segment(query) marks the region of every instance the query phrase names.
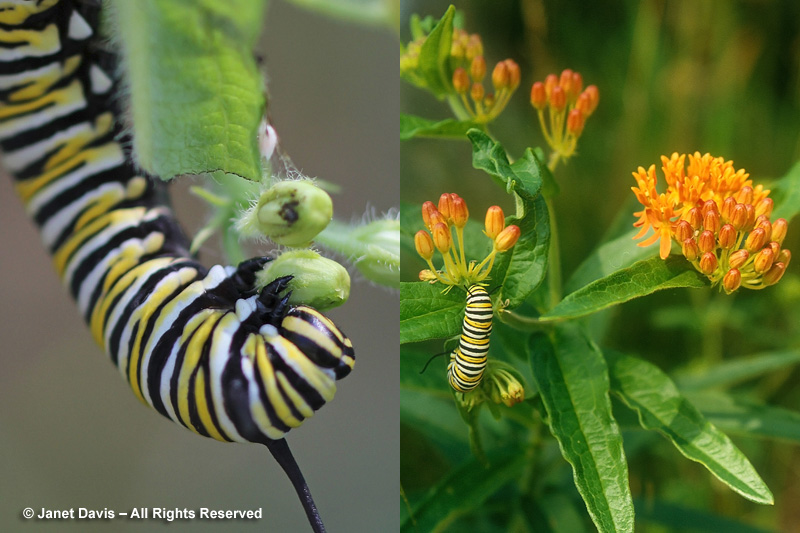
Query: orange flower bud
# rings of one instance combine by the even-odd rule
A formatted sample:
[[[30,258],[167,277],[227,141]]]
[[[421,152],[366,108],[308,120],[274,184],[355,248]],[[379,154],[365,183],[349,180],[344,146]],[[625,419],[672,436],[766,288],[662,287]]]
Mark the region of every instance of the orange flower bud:
[[[567,119],[567,132],[577,137],[581,135],[584,125],[584,116],[579,109],[572,109],[569,113]]]
[[[694,207],[686,212],[685,218],[695,230],[699,229],[701,225],[703,220],[703,216],[700,208]]]
[[[744,249],[740,249],[730,255],[729,260],[729,266],[732,268],[739,268],[748,260],[749,256],[749,252]]]
[[[457,67],[453,73],[452,80],[453,86],[457,93],[461,94],[465,94],[470,86],[469,78],[465,69],[461,67]]]
[[[720,246],[724,249],[731,249],[735,245],[737,238],[737,232],[734,227],[730,224],[725,224],[720,228],[718,236],[718,241]]]
[[[483,56],[479,55],[474,58],[471,63],[470,68],[470,76],[474,82],[478,82],[482,81],[486,74],[487,68],[485,60]]]
[[[710,199],[703,203],[701,207],[702,214],[704,218],[710,212],[715,212],[719,215],[719,210],[717,204],[713,199]]]
[[[443,193],[440,197],[438,204],[438,210],[444,218],[448,221],[452,219],[452,201],[450,193]]]
[[[731,214],[733,206],[735,206],[737,202],[733,197],[728,197],[724,199],[721,209],[721,214],[724,220],[730,221]]]
[[[762,228],[765,232],[765,241],[769,241],[771,238],[772,230],[772,226],[769,220],[765,215],[761,215],[756,221],[755,228]]]
[[[520,71],[519,67],[517,63],[511,59],[507,59],[503,62],[507,65],[506,66],[508,74],[508,87],[512,92],[519,86],[520,80]]]
[[[764,215],[768,217],[771,215],[774,206],[774,202],[771,198],[765,197],[758,202],[755,207],[757,216]]]
[[[787,221],[783,218],[778,218],[772,225],[772,233],[771,238],[779,244],[782,244],[785,237],[788,229],[788,225]]]
[[[509,84],[509,73],[507,64],[502,61],[497,63],[493,71],[492,76],[492,83],[496,91],[506,88]]]
[[[472,84],[470,95],[473,101],[477,102],[481,102],[483,99],[485,94],[485,90],[482,84],[477,82]]]
[[[680,220],[676,225],[674,231],[675,236],[678,241],[682,243],[687,239],[690,239],[693,235],[693,229],[690,224],[690,223],[685,220]]]
[[[483,101],[483,104],[486,109],[491,109],[494,107],[495,101],[495,96],[493,93],[489,93],[491,94],[486,95]]]
[[[561,74],[559,80],[559,86],[563,89],[568,100],[570,100],[573,94],[572,90],[573,72],[571,69],[564,69]]]
[[[564,90],[559,86],[555,86],[550,94],[550,98],[549,102],[551,106],[555,111],[560,112],[564,110],[566,106],[566,96]]]
[[[738,203],[731,208],[730,221],[733,226],[738,230],[743,229],[746,224],[747,220],[747,211],[744,205]]]
[[[763,276],[764,282],[768,285],[772,285],[778,282],[782,277],[785,272],[785,264],[781,262],[776,262]]]
[[[739,288],[741,284],[741,274],[739,270],[735,269],[730,269],[725,275],[722,282],[723,286],[727,293],[731,293]]]
[[[749,186],[745,186],[736,194],[736,198],[737,202],[744,204],[752,204],[753,200],[753,189]]]
[[[547,102],[547,98],[544,85],[543,83],[537,81],[532,85],[530,97],[530,102],[532,106],[538,110],[543,110]]]
[[[573,72],[572,79],[572,83],[571,87],[573,92],[574,97],[578,97],[582,92],[583,86],[583,82],[582,75],[578,72]]]
[[[435,224],[434,217],[435,215],[439,215],[437,209],[431,201],[427,201],[422,204],[422,215],[423,221],[426,227],[431,231],[434,224]]]
[[[505,223],[503,210],[498,206],[492,206],[486,211],[485,226],[487,236],[493,240],[495,240],[499,234],[505,227]]]
[[[495,245],[494,246],[497,251],[502,252],[509,250],[518,240],[521,232],[519,227],[515,225],[510,225],[503,229],[498,235],[495,241]]]
[[[711,252],[715,249],[716,245],[714,233],[709,230],[704,230],[700,235],[698,239],[698,244],[700,251],[704,253]]]
[[[589,85],[583,92],[583,94],[588,94],[590,101],[590,106],[588,110],[588,115],[591,115],[597,107],[599,102],[599,93],[598,88],[594,85]]]
[[[703,225],[704,229],[715,233],[720,230],[720,217],[719,213],[715,210],[709,210],[704,217]]]
[[[451,214],[454,225],[459,228],[463,228],[466,224],[469,215],[466,203],[462,198],[455,194],[452,194]]]
[[[761,249],[766,243],[766,235],[765,231],[761,228],[756,228],[750,232],[745,242],[745,247],[748,251],[752,253],[757,251]]]
[[[746,231],[750,231],[754,228],[755,220],[755,207],[751,204],[744,204],[747,216],[746,222],[743,229]]]
[[[581,93],[577,100],[575,109],[577,109],[586,117],[590,116],[589,110],[591,106],[590,97],[585,93]]]
[[[414,241],[417,252],[424,260],[431,260],[434,253],[434,247],[433,242],[429,233],[423,230],[419,230],[415,235]]]
[[[775,256],[777,256],[781,250],[780,246],[777,242],[773,241],[767,244],[767,246],[771,248]]]
[[[433,226],[433,240],[437,249],[444,255],[449,251],[452,243],[452,236],[447,225],[441,222],[438,223]]]
[[[483,56],[483,48],[481,40],[479,34],[470,34],[465,47],[466,49],[466,57],[471,60],[478,56]]]
[[[765,247],[755,256],[753,265],[756,272],[761,273],[765,272],[770,269],[773,263],[775,257],[772,249],[768,247]]]
[[[531,86],[531,105],[540,111],[542,110],[547,103],[547,94],[544,89],[544,83],[538,81]]]
[[[546,78],[544,84],[545,89],[548,100],[551,98],[552,92],[554,88],[558,85],[558,77],[554,74],[549,74]]]
[[[718,260],[715,254],[711,252],[705,252],[701,257],[699,265],[702,272],[707,275],[711,275],[716,269],[718,265]]]
[[[695,240],[691,238],[687,238],[682,243],[682,252],[686,259],[690,261],[696,260],[700,253],[699,248]]]
[[[781,250],[777,257],[777,261],[783,263],[787,268],[789,264],[791,259],[791,254],[790,250],[786,249],[782,249],[784,250]]]

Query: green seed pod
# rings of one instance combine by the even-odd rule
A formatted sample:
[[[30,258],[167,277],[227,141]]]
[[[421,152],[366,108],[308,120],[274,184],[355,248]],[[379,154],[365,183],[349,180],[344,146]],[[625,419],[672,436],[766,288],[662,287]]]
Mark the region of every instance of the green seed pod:
[[[310,306],[320,311],[325,311],[343,304],[349,298],[350,284],[350,278],[346,269],[335,261],[323,257],[313,250],[297,250],[284,253],[276,259],[266,264],[264,269],[257,274],[256,288],[260,290],[272,281],[280,277],[290,275],[294,277],[289,284],[289,288],[292,292],[289,301],[292,305],[302,304]]]
[[[260,232],[278,244],[293,247],[306,247],[327,226],[331,219],[333,210],[331,198],[327,193],[308,180],[283,181],[274,185],[262,194],[255,210],[256,224]]]

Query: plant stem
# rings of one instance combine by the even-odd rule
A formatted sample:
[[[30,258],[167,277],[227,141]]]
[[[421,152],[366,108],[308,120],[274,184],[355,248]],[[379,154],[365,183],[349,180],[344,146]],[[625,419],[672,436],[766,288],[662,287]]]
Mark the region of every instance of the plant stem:
[[[548,211],[550,228],[550,248],[548,256],[548,283],[551,308],[557,304],[561,299],[562,284],[560,258],[560,248],[558,234],[557,224],[553,202],[551,198],[546,198],[545,200]],[[552,152],[548,164],[548,169],[553,173],[560,159],[560,153],[557,151]]]

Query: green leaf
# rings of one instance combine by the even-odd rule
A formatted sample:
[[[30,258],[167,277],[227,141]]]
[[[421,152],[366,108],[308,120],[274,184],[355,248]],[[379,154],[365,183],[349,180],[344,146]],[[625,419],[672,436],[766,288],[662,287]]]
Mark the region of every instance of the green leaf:
[[[658,255],[658,246],[638,247],[633,238],[640,230],[636,229],[604,243],[597,247],[577,268],[565,284],[565,291],[573,292],[596,280],[609,275],[623,268],[629,267],[636,262]]]
[[[607,350],[604,354],[608,363],[612,391],[618,395],[626,405],[637,412],[641,426],[649,430],[655,430],[671,441],[684,456],[703,465],[722,482],[747,499],[762,504],[773,504],[774,500],[770,491],[753,466],[728,437],[705,419],[700,413],[679,391],[671,379],[655,366],[644,360]]]
[[[463,316],[466,304],[466,297],[463,291],[455,288],[445,294],[440,284],[433,285],[424,282],[400,283],[400,343],[416,342],[424,340],[446,338],[460,334]]]
[[[759,376],[766,373],[784,369],[800,363],[800,351],[796,350],[782,351],[751,355],[738,359],[719,363],[701,373],[684,373],[676,377],[676,382],[681,389],[688,390],[695,390],[716,387],[729,387],[736,384]]]
[[[473,156],[472,163],[474,168],[487,172],[502,187],[510,194],[512,190],[524,199],[533,200],[537,195],[542,184],[542,165],[530,148],[526,150],[522,158],[514,163],[514,165],[510,164],[505,150],[501,144],[494,141],[482,131],[474,129],[469,131],[467,135],[473,146]]]
[[[680,287],[701,288],[709,286],[709,280],[696,270],[685,258],[678,256],[670,256],[665,261],[656,256],[647,260],[640,261],[628,268],[619,270],[568,295],[551,310],[539,319],[543,321],[557,320],[581,317],[630,300],[661,290]]]
[[[306,9],[337,19],[365,25],[383,25],[390,28],[396,28],[399,22],[399,17],[396,11],[399,6],[399,2],[393,2],[389,0],[288,0],[289,2]]]
[[[265,106],[262,78],[251,51],[257,41],[262,24],[265,1],[243,0],[113,0],[109,5],[115,34],[120,46],[130,102],[134,153],[137,163],[150,173],[168,179],[180,174],[227,173],[253,180],[261,180],[261,166],[256,134]]]
[[[800,210],[800,161],[791,168],[787,174],[776,183],[772,187],[770,195],[774,202],[774,208],[770,218],[774,221],[779,218],[784,218],[789,222]]]
[[[538,533],[582,533],[586,531],[585,516],[580,506],[580,502],[567,493],[553,491],[538,495],[535,499],[526,497],[520,503],[530,531]]]
[[[453,21],[455,14],[455,7],[451,5],[427,37],[421,47],[418,59],[417,67],[410,72],[401,71],[401,76],[413,84],[429,90],[439,99],[444,98],[450,91],[452,74],[448,64],[452,42],[453,26]]]
[[[517,242],[511,250],[497,255],[491,276],[492,284],[503,285],[498,298],[502,301],[508,300],[510,309],[518,307],[541,285],[546,273],[550,239],[549,217],[546,202],[542,196],[538,196],[532,201],[523,201],[525,208],[524,218],[509,217],[508,224],[514,224],[520,227],[521,235]]]
[[[800,413],[776,406],[771,406],[740,398],[718,391],[704,391],[702,392],[685,392],[686,396],[694,404],[699,406],[702,413],[714,424],[727,432],[744,436],[786,440],[796,443],[800,443]]]
[[[472,121],[462,121],[451,119],[447,119],[439,121],[435,121],[416,116],[405,114],[401,114],[400,119],[400,140],[407,140],[417,137],[448,138],[449,139],[462,139],[466,140],[466,134],[468,130],[478,127],[478,124]]]
[[[546,273],[550,239],[549,217],[545,199],[539,194],[542,184],[543,167],[531,149],[526,150],[522,158],[510,164],[504,148],[482,132],[474,129],[467,134],[473,145],[473,167],[486,172],[510,194],[514,193],[517,201],[517,214],[507,219],[507,224],[520,226],[521,234],[520,239],[510,251],[498,254],[492,272],[492,282],[502,286],[500,300],[509,300],[509,308],[517,307],[530,296],[543,281]]]
[[[563,456],[572,465],[575,483],[599,532],[632,532],[634,525],[634,511],[628,480],[628,471],[619,428],[613,417],[609,393],[609,379],[606,364],[598,349],[574,324],[564,324],[555,328],[552,345],[544,335],[533,336],[530,358],[533,374],[549,419],[550,430],[558,441]]]
[[[469,460],[454,470],[431,490],[429,494],[415,507],[413,514],[401,523],[401,531],[410,533],[423,532],[442,532],[458,518],[476,510],[491,496],[506,484],[516,479],[526,460],[525,454],[506,454],[501,456],[491,458],[491,464],[487,469],[475,459]]]

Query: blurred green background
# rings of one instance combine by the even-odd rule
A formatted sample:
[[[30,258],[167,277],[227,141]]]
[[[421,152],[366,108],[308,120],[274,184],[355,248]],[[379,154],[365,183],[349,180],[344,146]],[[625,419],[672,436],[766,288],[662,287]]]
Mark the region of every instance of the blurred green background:
[[[600,92],[600,106],[588,120],[578,145],[578,155],[555,170],[561,193],[555,200],[565,281],[612,227],[634,223],[633,170],[655,164],[659,174],[661,154],[707,152],[733,160],[736,168],[745,168],[757,184],[783,176],[800,158],[800,3],[793,1],[641,1],[524,0],[489,2],[455,2],[468,32],[481,34],[488,67],[509,56],[520,64],[523,82],[506,110],[489,128],[514,158],[529,146],[544,146],[536,115],[528,100],[531,84],[567,67],[581,72],[585,85],[596,84]],[[706,291],[671,290],[625,304],[598,318],[610,324],[603,344],[643,356],[668,371],[707,368],[720,361],[764,350],[800,347],[800,272],[796,258],[779,286],[762,291],[742,291],[731,299]],[[652,499],[729,516],[770,530],[799,531],[800,463],[798,440],[783,442],[734,438],[776,495],[775,508],[754,505],[726,490],[698,465],[684,460],[664,439],[629,453],[633,498]],[[471,167],[471,148],[467,142],[417,139],[401,144],[401,199],[405,205],[437,200],[441,192],[456,192],[467,200],[472,216],[479,217],[495,202],[511,213],[514,204],[485,175]],[[800,410],[800,372],[794,370],[740,386],[739,392],[765,402]],[[423,488],[437,477],[416,452],[418,435],[402,428],[403,486]],[[403,81],[400,111],[436,120],[451,117],[448,107],[430,95]],[[440,18],[451,1],[404,1],[401,16],[402,41],[409,42],[408,19],[412,13]],[[413,254],[405,254],[402,279],[412,282],[424,264]],[[800,223],[793,221],[784,247],[800,251]],[[673,531],[655,525],[643,508],[637,507],[641,531]],[[688,522],[673,530],[688,530],[701,524]]]
[[[0,447],[0,531],[308,531],[308,523],[289,481],[263,446],[220,443],[194,435],[138,402],[123,379],[93,340],[57,277],[36,231],[12,189],[9,177],[0,178]],[[396,36],[390,31],[335,21],[275,0],[270,3],[259,53],[263,56],[272,98],[271,116],[285,150],[304,173],[342,186],[342,192],[334,196],[335,214],[343,220],[360,219],[369,208],[380,214],[396,205],[399,194],[397,124],[398,81]],[[398,392],[397,373],[397,294],[371,285],[352,270],[353,282],[349,304],[328,313],[355,343],[357,363],[353,373],[340,383],[336,399],[287,437],[306,478],[329,531],[395,531],[399,513],[396,504],[399,463]],[[257,521],[95,521],[39,522],[22,520],[21,511],[25,507],[128,509],[134,507],[263,509],[264,519]],[[172,198],[184,227],[192,234],[205,222],[207,207],[186,190],[193,180],[185,178],[172,191]],[[223,260],[213,244],[204,247],[200,257],[207,266]]]

